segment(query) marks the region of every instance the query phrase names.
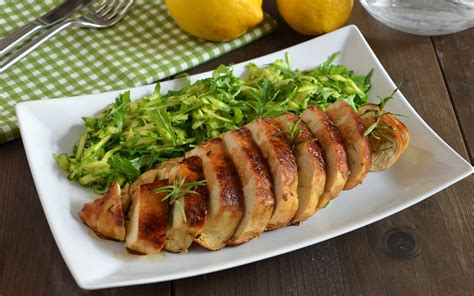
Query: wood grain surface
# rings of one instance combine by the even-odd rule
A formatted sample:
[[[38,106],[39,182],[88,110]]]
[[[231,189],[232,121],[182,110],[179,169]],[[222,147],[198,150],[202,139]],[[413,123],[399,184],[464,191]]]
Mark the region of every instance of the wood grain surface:
[[[474,176],[469,177],[426,200],[408,209],[368,226],[330,240],[287,254],[228,270],[170,282],[138,286],[90,291],[81,290],[75,283],[58,250],[48,226],[35,189],[21,141],[17,140],[0,146],[0,295],[274,295],[474,295]],[[474,29],[442,37],[423,37],[406,34],[387,28],[370,17],[357,2],[349,22],[358,26],[395,82],[402,82],[401,90],[417,111],[438,134],[461,155],[472,162],[474,144]],[[210,70],[221,64],[236,63],[276,51],[309,39],[296,33],[279,17],[275,1],[266,1],[263,6],[279,23],[278,29],[271,34],[240,49],[188,71],[192,74]]]
[[[468,150],[471,162],[474,163],[474,74],[474,30],[470,29],[456,34],[436,37],[432,38],[436,52],[454,108],[457,114],[458,118]]]

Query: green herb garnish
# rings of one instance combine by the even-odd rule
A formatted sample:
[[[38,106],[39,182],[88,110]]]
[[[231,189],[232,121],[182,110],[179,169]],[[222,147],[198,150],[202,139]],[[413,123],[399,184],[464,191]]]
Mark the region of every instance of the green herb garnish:
[[[167,193],[167,195],[161,199],[163,201],[168,200],[168,205],[176,205],[185,223],[187,223],[187,220],[184,208],[184,204],[183,197],[189,194],[197,194],[197,192],[192,188],[206,185],[206,180],[191,182],[186,183],[186,178],[180,178],[176,177],[172,185],[166,185],[159,188],[155,190],[155,193]],[[170,211],[169,227],[171,227],[173,222],[172,219],[172,211]]]
[[[278,137],[287,136],[288,139],[290,143],[291,149],[293,152],[294,150],[298,144],[302,143],[301,138],[301,133],[302,131],[300,126],[301,120],[302,119],[299,119],[291,125],[289,130],[287,131],[282,130],[276,133],[274,136]]]
[[[368,113],[374,113],[375,122],[368,127],[364,132],[364,136],[374,138],[378,140],[383,140],[392,144],[390,146],[376,151],[371,152],[379,152],[387,150],[393,149],[395,144],[394,139],[378,132],[382,130],[393,129],[393,127],[386,125],[380,124],[382,117],[389,114],[398,116],[402,116],[402,115],[389,112],[385,112],[384,109],[387,103],[393,98],[395,94],[399,89],[398,86],[390,95],[384,98],[378,97],[380,101],[376,109],[366,110],[361,116]]]

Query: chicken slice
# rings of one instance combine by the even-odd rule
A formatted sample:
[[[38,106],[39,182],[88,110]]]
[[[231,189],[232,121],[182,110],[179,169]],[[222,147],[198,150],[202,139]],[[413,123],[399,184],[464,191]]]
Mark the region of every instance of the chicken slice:
[[[129,214],[129,220],[127,224],[126,248],[130,250],[142,254],[148,254],[159,253],[162,249],[165,243],[168,215],[168,202],[162,200],[166,195],[166,193],[155,193],[158,188],[169,184],[166,179],[161,181],[140,185],[137,189],[136,197],[133,201]]]
[[[140,186],[144,184],[147,184],[155,182],[157,178],[157,170],[152,169],[152,170],[147,171],[138,177],[138,179],[133,182],[129,189],[129,191],[128,195],[131,200],[132,204],[134,202],[137,196]]]
[[[387,116],[393,121],[397,128],[400,133],[401,139],[400,146],[401,150],[400,154],[403,153],[408,146],[409,144],[410,136],[408,130],[408,129],[404,123],[395,116],[391,114],[387,114],[386,116]]]
[[[121,189],[121,195],[120,195],[123,212],[126,217],[131,205],[131,200],[130,189],[131,185],[130,183],[126,183]]]
[[[174,203],[171,208],[171,216],[170,226],[167,231],[166,236],[165,250],[172,252],[186,252],[194,240],[200,233],[205,223],[207,196],[208,195],[206,186],[195,186],[190,189],[196,192],[187,194],[182,197],[183,203],[183,207],[185,219],[178,203]],[[181,161],[173,160],[168,164],[163,164],[158,170],[158,176],[165,176],[170,180],[180,180],[184,178],[186,183],[204,180],[202,172],[202,166],[201,159],[196,156],[192,156]]]
[[[323,153],[325,161],[326,175],[326,182],[324,191],[319,200],[318,208],[325,207],[330,200],[335,198],[343,189],[349,174],[349,170],[347,162],[347,157],[339,131],[326,114],[314,106],[311,106],[300,115],[302,119],[317,138]]]
[[[115,182],[110,185],[107,191],[102,198],[99,198],[90,203],[86,203],[83,207],[80,213],[80,217],[84,223],[96,232],[100,236],[120,241],[125,240],[125,220],[120,197],[121,193],[119,183]]]
[[[185,157],[176,157],[178,158],[173,158],[161,163],[156,166],[157,175],[157,179],[168,179],[169,173],[171,171],[176,172],[177,167],[179,164],[184,158]],[[174,179],[175,178],[169,180],[171,180],[171,183]]]
[[[371,133],[374,133],[376,137],[371,136],[369,139],[370,148],[372,152],[372,163],[370,171],[382,171],[387,169],[393,165],[396,162],[407,147],[409,142],[409,135],[407,127],[399,120],[394,116],[389,113],[384,112],[378,124],[379,128],[377,128]],[[359,117],[365,129],[369,128],[375,121],[375,114],[380,111],[378,106],[374,104],[367,104],[359,107]]]
[[[207,181],[207,186],[209,193],[209,197],[206,218],[204,227],[198,236],[195,241],[205,248],[212,250],[218,250],[224,247],[226,243],[234,234],[244,212],[242,186],[238,175],[230,157],[221,138],[215,138],[204,143],[192,150],[187,155],[200,157],[202,161],[204,177]]]
[[[270,219],[273,212],[274,202],[270,171],[258,147],[253,141],[249,130],[245,127],[222,134],[223,140],[238,174],[242,185],[244,200],[245,211],[239,224],[235,232],[231,238],[227,243],[232,245],[241,244],[262,234],[266,227]]]
[[[298,199],[297,195],[298,175],[296,161],[287,138],[279,136],[281,133],[278,122],[272,118],[267,118],[263,119],[256,119],[245,126],[250,130],[253,139],[260,149],[264,157],[269,165],[273,181],[275,203],[272,216],[265,230],[274,230],[288,225],[295,215],[298,208]]]
[[[341,135],[347,155],[350,173],[348,178],[344,187],[345,190],[351,189],[360,184],[370,170],[371,164],[371,153],[368,138],[364,135],[365,129],[358,117],[358,115],[350,105],[345,100],[337,100],[325,110],[326,113],[338,129]]]
[[[297,132],[292,140],[295,146],[293,152],[295,156],[298,170],[298,188],[297,190],[299,203],[297,211],[292,223],[300,223],[306,220],[316,212],[319,199],[321,195],[324,191],[326,179],[325,165],[321,150],[316,141],[315,137],[301,121],[299,117],[291,113],[286,113],[276,118],[283,130],[289,133],[296,123]]]

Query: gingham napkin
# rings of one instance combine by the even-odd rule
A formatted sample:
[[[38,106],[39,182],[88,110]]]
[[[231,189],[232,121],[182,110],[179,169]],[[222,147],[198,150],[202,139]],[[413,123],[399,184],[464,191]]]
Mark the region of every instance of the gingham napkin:
[[[40,47],[27,57],[0,75],[0,144],[20,136],[14,110],[15,104],[21,101],[71,96],[121,89],[148,84],[185,70],[244,45],[270,32],[277,24],[267,15],[262,23],[240,38],[226,43],[213,43],[197,39],[182,31],[167,14],[163,1],[137,1],[123,20],[112,28],[100,30],[93,29],[73,28],[64,31]],[[34,19],[58,4],[61,0],[40,1],[36,0],[20,1],[0,0],[0,39],[18,26]]]

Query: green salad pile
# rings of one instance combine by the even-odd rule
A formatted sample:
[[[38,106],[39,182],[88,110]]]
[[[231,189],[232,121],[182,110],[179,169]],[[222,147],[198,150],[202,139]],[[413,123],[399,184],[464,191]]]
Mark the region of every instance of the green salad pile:
[[[68,178],[90,187],[98,193],[103,193],[111,182],[117,181],[121,184],[135,180],[140,174],[165,160],[179,156],[206,140],[218,136],[224,132],[240,127],[256,118],[277,116],[285,112],[302,113],[309,105],[316,105],[323,109],[337,99],[344,99],[355,109],[368,101],[367,94],[371,86],[370,79],[373,71],[361,76],[355,74],[344,66],[331,64],[339,53],[335,53],[324,63],[309,71],[301,71],[291,68],[288,60],[278,60],[271,64],[260,67],[253,64],[248,64],[245,78],[234,77],[231,66],[220,66],[213,72],[212,77],[186,84],[182,89],[161,94],[159,82],[151,95],[132,101],[128,91],[122,94],[97,117],[84,117],[85,129],[73,150],[72,154],[62,154],[54,156],[58,163],[68,173]]]

